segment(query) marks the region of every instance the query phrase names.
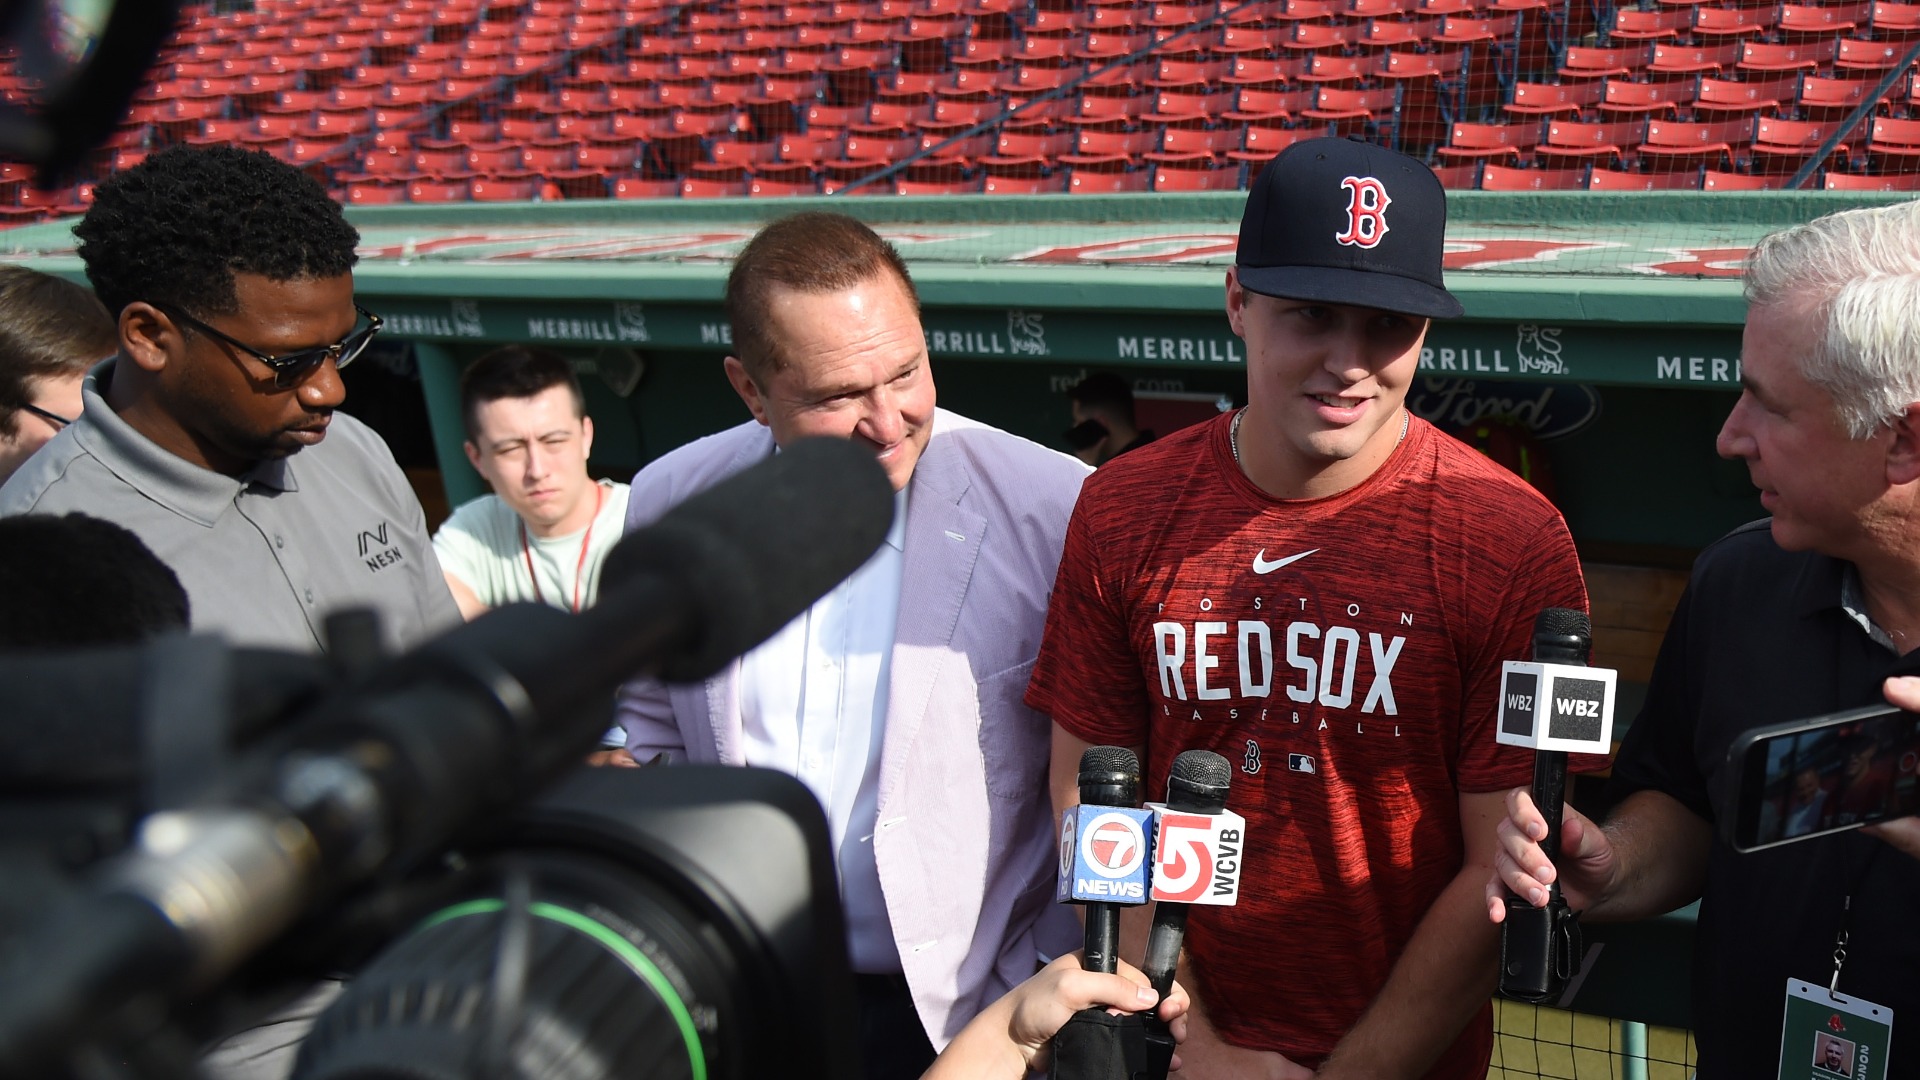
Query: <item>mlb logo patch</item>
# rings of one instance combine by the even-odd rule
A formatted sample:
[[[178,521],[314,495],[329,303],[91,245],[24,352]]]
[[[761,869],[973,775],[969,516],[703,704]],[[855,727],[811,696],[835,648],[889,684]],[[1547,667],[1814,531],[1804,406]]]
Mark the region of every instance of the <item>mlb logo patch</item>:
[[[1316,762],[1313,757],[1305,754],[1291,753],[1288,756],[1288,767],[1290,771],[1298,773],[1317,774]]]

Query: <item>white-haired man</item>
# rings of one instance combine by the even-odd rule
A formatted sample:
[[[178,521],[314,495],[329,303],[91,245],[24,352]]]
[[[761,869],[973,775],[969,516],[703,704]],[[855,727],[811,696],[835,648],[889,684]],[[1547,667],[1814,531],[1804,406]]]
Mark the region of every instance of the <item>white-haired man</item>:
[[[1749,307],[1742,352],[1742,391],[1717,440],[1720,454],[1745,461],[1770,518],[1741,527],[1701,553],[1659,655],[1646,703],[1618,758],[1613,783],[1622,800],[1601,827],[1568,808],[1558,875],[1570,905],[1593,919],[1638,919],[1702,899],[1694,962],[1694,1025],[1700,1050],[1699,1080],[1804,1074],[1812,1031],[1782,1030],[1788,980],[1797,980],[1884,1011],[1901,1027],[1920,1022],[1920,863],[1887,850],[1886,841],[1912,854],[1920,824],[1907,818],[1865,834],[1847,831],[1764,852],[1739,854],[1716,835],[1715,822],[1731,780],[1725,752],[1737,735],[1756,727],[1889,700],[1920,709],[1920,679],[1887,679],[1920,641],[1920,202],[1837,213],[1769,236],[1752,253],[1744,286]],[[1537,847],[1545,824],[1523,789],[1510,793],[1487,902],[1496,921],[1508,888],[1540,904],[1556,872]],[[1876,1061],[1886,1076],[1920,1076],[1920,1052],[1896,1053]],[[1822,1007],[1821,1024],[1857,1022]]]

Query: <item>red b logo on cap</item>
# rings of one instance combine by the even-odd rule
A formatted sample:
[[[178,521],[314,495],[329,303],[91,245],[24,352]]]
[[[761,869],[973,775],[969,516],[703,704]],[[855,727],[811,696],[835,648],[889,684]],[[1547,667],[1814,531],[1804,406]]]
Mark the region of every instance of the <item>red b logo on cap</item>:
[[[1348,176],[1341,181],[1342,187],[1350,193],[1347,227],[1343,232],[1336,234],[1337,244],[1373,249],[1389,230],[1385,217],[1385,211],[1392,201],[1382,183],[1377,178]]]

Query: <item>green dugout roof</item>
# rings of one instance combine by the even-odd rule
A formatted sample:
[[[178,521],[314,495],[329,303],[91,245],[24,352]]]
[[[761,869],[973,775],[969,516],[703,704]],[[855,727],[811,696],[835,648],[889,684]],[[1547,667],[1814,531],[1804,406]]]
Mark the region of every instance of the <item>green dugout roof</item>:
[[[934,356],[1167,368],[1215,368],[1243,364],[1243,351],[1220,313],[1222,273],[1232,260],[1243,193],[1150,196],[934,197],[858,196],[796,200],[684,200],[370,207],[349,211],[364,236],[357,286],[364,303],[385,315],[393,337],[453,344],[536,341],[565,346],[724,351],[731,341],[719,303],[728,261],[761,222],[799,208],[831,208],[865,218],[903,250],[921,292]],[[1900,201],[1898,196],[1827,193],[1638,194],[1461,192],[1450,195],[1447,282],[1466,304],[1466,318],[1434,327],[1422,368],[1429,373],[1611,385],[1733,387],[1738,383],[1739,261],[1759,236],[1840,208]],[[6,257],[70,276],[80,272],[67,222],[6,232]]]

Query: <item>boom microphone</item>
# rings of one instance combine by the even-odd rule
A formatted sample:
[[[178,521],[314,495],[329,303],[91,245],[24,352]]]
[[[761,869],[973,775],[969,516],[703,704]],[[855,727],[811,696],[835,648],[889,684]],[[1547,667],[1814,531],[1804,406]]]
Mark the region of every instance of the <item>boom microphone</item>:
[[[1536,749],[1531,795],[1547,826],[1541,848],[1550,861],[1558,862],[1569,752],[1607,753],[1610,742],[1615,672],[1586,666],[1592,640],[1589,616],[1574,609],[1548,608],[1537,617],[1532,640],[1532,663],[1504,663],[1497,740],[1504,744]],[[1538,1003],[1554,1000],[1571,974],[1580,952],[1577,914],[1567,909],[1557,877],[1545,907],[1535,908],[1524,899],[1509,893],[1502,931],[1500,991],[1508,997]]]
[[[1062,822],[1059,900],[1085,904],[1085,945],[1082,962],[1083,969],[1111,973],[1117,970],[1120,906],[1145,904],[1151,812],[1138,809],[1139,764],[1132,750],[1114,746],[1093,746],[1083,752],[1078,777],[1080,804],[1064,812]]]
[[[153,1000],[211,985],[310,909],[376,874],[399,873],[433,855],[474,818],[529,794],[590,751],[606,728],[612,690],[636,673],[698,679],[768,637],[865,562],[887,533],[894,501],[891,486],[871,454],[840,440],[805,440],[687,502],[609,553],[599,604],[577,616],[537,603],[504,606],[373,671],[355,689],[323,701],[305,721],[240,760],[238,793],[217,803],[149,816],[133,851],[101,864],[96,885],[18,938],[23,944],[0,964],[0,1075],[41,1075],[90,1028],[136,999]],[[184,638],[170,645],[220,650],[213,638]]]

